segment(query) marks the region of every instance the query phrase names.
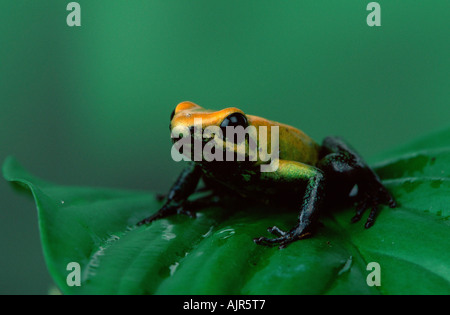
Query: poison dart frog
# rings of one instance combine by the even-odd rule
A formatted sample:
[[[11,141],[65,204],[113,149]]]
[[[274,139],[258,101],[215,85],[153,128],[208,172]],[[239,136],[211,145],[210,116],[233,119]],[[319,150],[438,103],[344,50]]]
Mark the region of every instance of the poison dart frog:
[[[212,160],[198,159],[190,161],[165,197],[165,203],[159,211],[138,223],[138,225],[148,224],[155,220],[179,213],[195,217],[195,211],[205,206],[220,204],[231,197],[277,205],[285,204],[299,212],[297,224],[289,230],[285,231],[276,226],[267,229],[274,237],[259,237],[254,239],[255,244],[284,247],[293,242],[313,235],[326,200],[346,200],[354,202],[357,211],[351,222],[358,222],[366,210],[371,209],[365,227],[370,228],[374,223],[379,208],[382,203],[395,209],[396,203],[392,195],[383,185],[377,175],[351,146],[339,137],[326,137],[320,145],[302,131],[291,126],[244,113],[241,109],[231,107],[216,111],[208,110],[191,102],[182,102],[173,110],[170,120],[170,131],[181,127],[192,131],[192,140],[194,140],[195,128],[201,128],[201,132],[212,126],[222,130],[223,147],[219,147],[226,153],[236,154],[239,140],[234,137],[227,137],[227,127],[255,127],[256,134],[246,136],[244,143],[248,146],[252,139],[260,152],[262,143],[259,137],[262,130],[267,131],[277,126],[278,138],[277,167],[270,171],[262,171],[260,165],[270,163],[259,158],[249,159],[248,154],[245,159],[230,160]],[[199,189],[210,191],[210,194],[193,201],[187,199]],[[212,136],[208,137],[201,138],[202,148],[212,140]],[[204,187],[199,188],[200,179],[204,182]],[[271,144],[269,139],[264,145]],[[201,117],[201,125],[197,124]],[[185,154],[193,152],[181,152]]]

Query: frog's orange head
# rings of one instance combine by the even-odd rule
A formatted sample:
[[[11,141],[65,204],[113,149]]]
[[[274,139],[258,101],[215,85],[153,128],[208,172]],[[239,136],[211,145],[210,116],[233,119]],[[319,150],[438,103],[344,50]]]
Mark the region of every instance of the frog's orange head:
[[[200,122],[203,131],[206,127],[214,126],[220,127],[224,131],[227,126],[241,126],[245,128],[248,126],[248,119],[242,110],[232,107],[217,111],[208,110],[194,103],[186,101],[178,104],[173,111],[171,115],[171,119],[170,128],[171,130],[176,127],[186,127],[193,131],[194,126],[200,126]]]
[[[190,149],[195,149],[195,143],[201,144],[202,150],[208,144],[207,149],[214,147],[213,153],[218,150],[243,156],[248,156],[246,148],[250,140],[256,146],[256,140],[252,140],[257,136],[245,136],[244,129],[246,130],[249,125],[249,120],[242,110],[234,107],[227,108],[217,111],[208,110],[198,105],[191,102],[182,102],[176,106],[171,116],[171,121],[170,126],[173,142],[177,142],[181,137],[189,141],[193,140],[194,145]],[[204,155],[207,150],[202,151],[204,160],[209,161]],[[237,135],[236,130],[242,130],[241,134]],[[234,133],[229,134],[229,130]],[[226,127],[233,127],[231,129]]]

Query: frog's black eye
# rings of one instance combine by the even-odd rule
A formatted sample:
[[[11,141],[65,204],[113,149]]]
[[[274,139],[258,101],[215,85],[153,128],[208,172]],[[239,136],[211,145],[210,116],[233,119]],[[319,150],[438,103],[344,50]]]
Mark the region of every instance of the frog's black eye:
[[[222,122],[220,126],[222,130],[223,135],[226,135],[226,127],[236,127],[241,126],[245,129],[248,125],[248,121],[245,115],[244,115],[240,113],[233,113],[226,117]]]
[[[222,122],[220,126],[223,129],[221,130],[226,130],[225,128],[229,126],[234,127],[241,126],[245,128],[248,126],[248,121],[246,117],[243,114],[239,113],[233,113],[226,117]]]

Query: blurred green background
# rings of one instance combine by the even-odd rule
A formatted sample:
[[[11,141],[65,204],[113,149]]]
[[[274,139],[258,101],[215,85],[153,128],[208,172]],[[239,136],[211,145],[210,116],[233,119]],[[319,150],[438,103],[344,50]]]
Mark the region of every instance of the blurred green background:
[[[368,0],[326,1],[171,0],[125,1],[79,0],[82,10],[81,27],[69,28],[66,23],[68,1],[49,1],[0,0],[0,160],[11,154],[36,175],[61,184],[99,186],[165,192],[183,167],[171,159],[168,129],[169,115],[178,102],[189,100],[213,110],[235,105],[246,112],[297,126],[319,141],[326,135],[342,135],[367,158],[383,150],[394,147],[425,133],[446,126],[450,121],[450,48],[449,23],[450,0],[430,1],[396,0],[380,1],[382,27],[369,27],[366,23]],[[42,257],[35,208],[32,200],[14,192],[10,184],[0,180],[0,293],[46,294],[52,283]]]

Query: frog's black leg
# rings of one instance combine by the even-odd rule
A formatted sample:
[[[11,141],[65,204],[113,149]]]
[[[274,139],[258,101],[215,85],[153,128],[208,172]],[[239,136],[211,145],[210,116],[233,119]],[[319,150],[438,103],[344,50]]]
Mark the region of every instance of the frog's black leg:
[[[298,222],[290,231],[284,231],[276,226],[269,228],[268,231],[278,237],[274,238],[261,237],[254,239],[254,243],[268,246],[277,245],[281,248],[285,247],[292,242],[301,239],[308,237],[312,234],[318,218],[323,201],[324,195],[324,176],[320,170],[311,166],[296,162],[280,160],[279,168],[276,172],[270,173],[265,173],[264,176],[278,180],[277,184],[282,185],[281,179],[285,180],[289,185],[299,187],[297,193],[299,198],[295,198],[302,204]]]
[[[327,182],[327,190],[331,193],[338,191],[341,194],[349,194],[351,189],[356,185],[358,187],[356,215],[352,218],[352,222],[356,222],[360,220],[365,211],[370,208],[371,210],[367,221],[364,227],[369,228],[373,225],[380,205],[384,204],[388,205],[392,208],[396,207],[396,203],[393,197],[383,185],[377,174],[372,170],[355,150],[341,139],[337,137],[327,137],[324,141],[322,146],[321,159],[317,166],[324,172]]]
[[[204,187],[197,188],[194,192],[193,194],[198,193],[206,192],[211,191],[211,188],[207,186],[202,186]],[[161,202],[165,200],[167,198],[168,194],[157,193],[156,196],[155,195],[157,201]]]
[[[161,209],[157,212],[151,216],[139,222],[138,225],[147,224],[155,220],[159,219],[178,213],[184,213],[189,214],[189,212],[185,212],[184,209],[187,199],[195,190],[201,177],[202,172],[199,166],[193,163],[189,163],[189,164],[182,172],[175,183],[170,190],[167,196],[167,200]]]

